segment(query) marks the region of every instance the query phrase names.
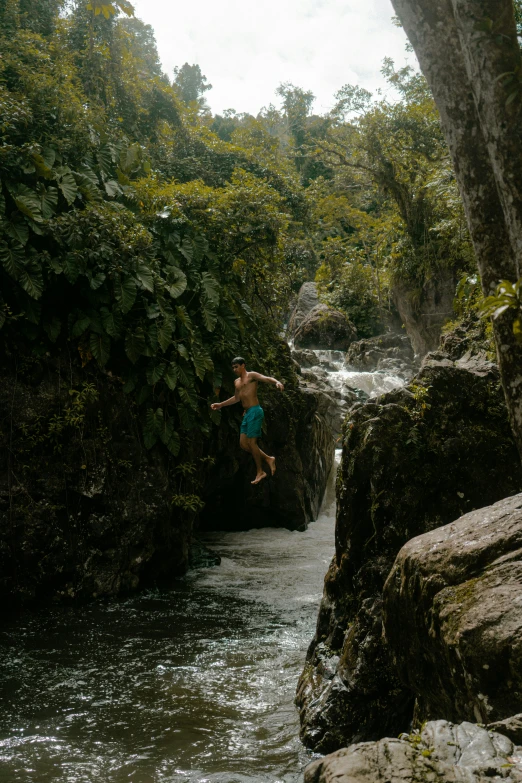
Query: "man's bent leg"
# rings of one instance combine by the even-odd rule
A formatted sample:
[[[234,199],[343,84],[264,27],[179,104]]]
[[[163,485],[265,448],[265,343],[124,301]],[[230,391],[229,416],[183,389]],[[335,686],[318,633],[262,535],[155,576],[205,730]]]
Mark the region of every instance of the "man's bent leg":
[[[250,447],[249,440],[250,440],[245,433],[241,433],[240,436],[240,448],[247,452],[250,452]]]
[[[276,468],[276,461],[275,457],[271,456],[270,456],[265,453],[260,449],[259,450],[262,458],[268,465],[270,469],[272,475],[274,475]]]
[[[256,476],[255,480],[250,483],[257,484],[264,479],[268,475],[262,469],[262,457],[261,452],[257,444],[257,438],[248,438],[250,451],[252,455],[256,465]]]

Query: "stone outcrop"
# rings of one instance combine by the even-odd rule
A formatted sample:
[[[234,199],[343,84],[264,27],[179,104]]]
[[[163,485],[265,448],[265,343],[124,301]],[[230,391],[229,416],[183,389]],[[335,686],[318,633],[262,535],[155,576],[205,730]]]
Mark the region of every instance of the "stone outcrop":
[[[467,514],[450,524],[409,541],[400,551],[384,588],[384,628],[400,679],[416,695],[416,722],[444,717],[452,721],[471,720],[486,723],[503,720],[522,711],[522,494]]]
[[[400,739],[386,738],[376,742],[360,743],[338,751],[309,765],[305,771],[305,783],[374,783],[378,781],[400,783],[487,783],[503,780],[507,783],[520,783],[522,779],[522,747],[515,745],[505,736],[467,722],[457,725],[441,720],[427,723],[421,732],[408,735],[402,735]]]
[[[211,451],[216,457],[216,466],[211,472],[205,487],[206,507],[201,516],[201,526],[205,529],[229,529],[238,530],[271,526],[302,530],[317,516],[334,458],[334,441],[329,420],[325,418],[330,408],[330,400],[321,390],[287,386],[284,395],[259,387],[260,401],[265,411],[265,431],[260,441],[261,447],[266,453],[276,456],[277,470],[275,477],[266,479],[257,486],[252,486],[251,482],[255,475],[255,467],[251,456],[239,449],[239,431],[241,420],[239,405],[223,410],[223,423]]]
[[[410,287],[404,283],[395,283],[393,289],[393,297],[401,318],[412,344],[415,355],[421,359],[429,352],[434,350],[438,347],[442,328],[445,323],[455,317],[453,305],[457,280],[454,271],[450,269],[440,269],[436,276],[426,282],[420,291],[412,291]]]
[[[409,338],[404,334],[390,332],[378,336],[357,341],[351,344],[346,354],[345,361],[348,368],[365,371],[372,370],[385,370],[396,374],[408,380],[413,376],[415,370],[414,353]]]
[[[342,462],[337,482],[338,506],[336,529],[336,554],[328,572],[316,632],[299,685],[297,698],[301,713],[303,742],[321,752],[328,752],[347,744],[397,734],[407,728],[413,712],[412,692],[398,677],[388,648],[382,637],[382,589],[398,552],[409,539],[453,521],[467,511],[486,505],[522,490],[522,478],[519,460],[509,427],[497,370],[493,364],[477,359],[452,361],[448,356],[441,355],[427,362],[412,384],[362,405],[355,405],[345,426]]]
[[[346,351],[353,341],[357,339],[357,333],[355,328],[344,313],[333,309],[324,304],[319,304],[314,307],[301,322],[293,335],[294,343],[297,348],[325,349]]]
[[[299,327],[308,315],[319,303],[319,299],[317,291],[317,287],[315,282],[305,282],[302,285],[297,296],[297,300],[288,322],[287,333],[291,339]]]
[[[147,451],[141,443],[138,422],[118,379],[99,373],[81,372],[72,361],[42,360],[20,356],[16,372],[4,365],[0,385],[0,594],[4,607],[51,597],[90,598],[125,593],[147,583],[152,574],[159,579],[179,575],[187,569],[192,521],[173,507],[167,460],[157,451]]]

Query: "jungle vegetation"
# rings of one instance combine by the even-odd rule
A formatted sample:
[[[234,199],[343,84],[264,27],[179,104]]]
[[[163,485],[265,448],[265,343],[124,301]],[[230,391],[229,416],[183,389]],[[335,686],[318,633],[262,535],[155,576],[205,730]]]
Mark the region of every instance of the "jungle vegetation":
[[[231,111],[213,116],[206,99],[211,86],[198,65],[184,63],[172,75],[163,74],[152,29],[136,18],[127,0],[104,4],[82,0],[0,0],[0,350],[52,356],[71,346],[79,363],[120,378],[125,391],[141,411],[145,444],[150,447],[160,440],[173,455],[178,455],[185,435],[195,429],[208,433],[221,415],[208,409],[235,353],[242,352],[267,366],[293,297],[303,280],[317,279],[323,300],[348,313],[362,338],[379,332],[393,305],[393,286],[404,280],[414,295],[443,268],[452,268],[456,275],[474,273],[475,263],[463,210],[439,117],[424,77],[408,68],[397,71],[390,60],[383,63],[393,97],[373,96],[355,85],[341,86],[328,113],[320,116],[313,112],[314,95],[305,89],[285,82],[276,90],[276,104],[261,108],[256,117]]]

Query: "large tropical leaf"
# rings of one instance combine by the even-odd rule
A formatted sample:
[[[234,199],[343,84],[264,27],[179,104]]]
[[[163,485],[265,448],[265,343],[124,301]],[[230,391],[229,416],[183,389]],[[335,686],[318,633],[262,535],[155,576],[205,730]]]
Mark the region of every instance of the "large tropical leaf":
[[[177,298],[183,294],[187,286],[187,279],[183,271],[177,267],[173,266],[169,266],[167,272],[167,289],[172,298]]]
[[[177,365],[178,379],[184,386],[189,388],[193,388],[195,384],[195,380],[194,375],[190,367],[187,363],[181,362]]]
[[[112,168],[114,161],[115,163],[114,154],[114,149],[109,145],[104,145],[99,148],[96,155],[99,166],[102,171],[106,176],[110,175]]]
[[[122,194],[121,188],[118,182],[114,180],[107,180],[104,184],[105,190],[107,194],[111,199],[117,196]]]
[[[206,329],[210,332],[214,331],[217,319],[217,313],[213,305],[208,302],[204,297],[201,303],[201,312],[204,324]]]
[[[102,307],[100,311],[101,320],[105,331],[110,337],[115,338],[120,337],[123,327],[123,320],[120,313],[112,311],[105,307]]]
[[[177,456],[179,453],[181,442],[178,434],[175,430],[173,420],[164,418],[163,419],[160,425],[160,438],[163,443],[174,456]]]
[[[180,398],[184,404],[190,406],[193,410],[197,410],[198,406],[198,402],[196,393],[193,388],[188,388],[181,386],[178,389],[178,391]]]
[[[94,274],[87,272],[87,276],[89,281],[90,287],[92,290],[96,290],[102,286],[106,279],[106,275],[103,272],[99,271]]]
[[[20,245],[11,246],[6,243],[0,243],[0,261],[9,275],[16,280],[19,280],[20,273],[23,268],[25,261],[25,256],[23,247]]]
[[[152,293],[154,290],[154,279],[152,271],[147,265],[143,263],[139,263],[137,267],[136,274],[139,281],[144,289]]]
[[[160,427],[163,416],[163,412],[159,408],[160,414],[149,407],[146,413],[143,428],[144,445],[148,449],[152,448],[156,443],[159,437]]]
[[[43,218],[41,210],[41,205],[39,197],[37,193],[25,185],[21,183],[15,186],[8,186],[11,194],[19,211],[28,217],[36,223],[42,222]]]
[[[100,366],[104,366],[108,361],[110,354],[110,340],[105,334],[98,334],[91,332],[89,339],[89,347],[93,356],[97,361]]]
[[[165,373],[164,378],[165,381],[170,390],[174,390],[176,387],[178,379],[178,368],[176,364],[170,363]]]
[[[159,362],[154,362],[150,363],[147,369],[146,375],[148,383],[153,386],[163,377],[167,369],[167,365],[166,362],[161,361]]]
[[[18,276],[18,280],[23,289],[34,299],[39,299],[43,292],[43,279],[41,266],[36,260],[32,260],[20,269]]]
[[[1,227],[5,234],[22,245],[26,245],[29,237],[29,226],[25,219],[20,212],[17,211],[10,215],[10,218],[0,223]]]
[[[38,194],[40,201],[40,207],[42,215],[45,220],[51,219],[56,210],[58,203],[58,192],[56,188],[52,186],[46,188],[42,185],[38,187]]]
[[[201,276],[201,286],[202,290],[210,302],[216,306],[219,302],[220,296],[219,285],[215,278],[208,272],[203,272]]]
[[[192,349],[192,361],[197,375],[202,381],[207,370],[211,372],[214,368],[214,366],[210,355],[206,349],[202,344],[195,344]]]
[[[85,170],[75,174],[76,183],[80,192],[88,202],[99,202],[102,198],[102,194],[100,189],[97,175],[90,169],[86,168]]]
[[[71,171],[65,171],[60,180],[58,186],[67,202],[70,206],[74,201],[78,194],[78,187]]]
[[[81,311],[78,315],[77,319],[74,323],[71,328],[71,335],[74,339],[80,336],[89,328],[91,322],[89,316],[84,314]]]
[[[74,284],[79,276],[80,272],[79,260],[75,253],[71,252],[66,255],[64,262],[64,272],[67,279],[69,283]]]
[[[192,241],[187,237],[185,237],[182,242],[178,247],[178,248],[181,253],[189,263],[193,260],[193,254],[194,256]]]
[[[130,277],[121,277],[119,279],[115,284],[115,295],[118,302],[123,313],[127,313],[133,306],[136,298],[137,290],[135,281]]]
[[[128,333],[125,340],[125,352],[132,363],[136,362],[146,349],[146,344],[145,335],[141,327],[137,327],[134,332]]]
[[[157,335],[158,337],[158,342],[163,352],[167,351],[172,343],[173,323],[172,319],[167,316],[159,323]]]

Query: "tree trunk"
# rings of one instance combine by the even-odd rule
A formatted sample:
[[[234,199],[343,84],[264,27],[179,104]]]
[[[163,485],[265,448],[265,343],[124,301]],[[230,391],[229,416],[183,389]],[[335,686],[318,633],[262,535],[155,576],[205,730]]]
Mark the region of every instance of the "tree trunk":
[[[520,277],[520,261],[522,257],[522,164],[520,139],[522,106],[522,97],[519,92],[508,102],[510,91],[519,89],[519,70],[521,61],[511,0],[391,0],[415,50],[422,70],[428,81],[440,113],[443,130],[451,153],[482,280],[483,290],[488,295],[502,278],[514,281]],[[522,457],[522,347],[518,344],[512,331],[513,311],[506,311],[494,324],[498,359],[510,420],[519,450]]]

